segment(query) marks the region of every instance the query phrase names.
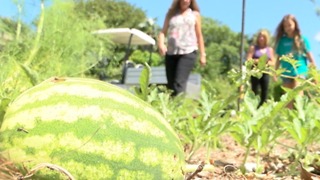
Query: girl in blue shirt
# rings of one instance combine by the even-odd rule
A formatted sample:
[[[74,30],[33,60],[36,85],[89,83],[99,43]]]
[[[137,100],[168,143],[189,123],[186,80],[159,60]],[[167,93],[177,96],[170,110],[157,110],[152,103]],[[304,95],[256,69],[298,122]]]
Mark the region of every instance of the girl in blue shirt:
[[[284,71],[281,76],[283,81],[283,86],[287,88],[293,89],[299,85],[297,79],[298,78],[306,78],[308,70],[308,66],[307,59],[311,64],[311,66],[315,67],[315,62],[312,54],[310,51],[310,46],[308,41],[301,33],[297,19],[293,15],[289,14],[289,15],[284,16],[282,20],[278,26],[276,30],[275,44],[276,46],[276,53],[278,56],[276,63],[276,70],[280,67],[284,69]],[[294,65],[280,58],[284,55],[289,56],[295,60]],[[293,109],[293,102],[288,104],[288,108]],[[303,94],[303,92],[300,93]]]

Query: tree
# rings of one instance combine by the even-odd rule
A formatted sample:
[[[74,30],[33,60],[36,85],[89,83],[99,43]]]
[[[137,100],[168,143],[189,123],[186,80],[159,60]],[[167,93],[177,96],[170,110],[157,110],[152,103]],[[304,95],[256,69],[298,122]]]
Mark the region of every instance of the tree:
[[[203,17],[203,22],[203,27],[202,25],[204,40],[205,38],[205,43],[207,54],[208,64],[208,68],[206,68],[205,77],[206,75],[208,79],[212,79],[219,74],[226,75],[228,71],[234,68],[239,68],[239,60],[240,58],[239,51],[241,39],[241,34],[233,32],[229,27],[218,22],[210,18]],[[245,44],[246,48],[249,45]],[[247,37],[244,38],[248,39]],[[248,42],[248,40],[245,41]]]
[[[239,63],[240,55],[239,55],[241,39],[241,34],[233,31],[227,26],[220,23],[211,18],[203,17],[202,22],[202,29],[205,42],[206,51],[207,57],[207,64],[205,68],[197,67],[196,71],[201,73],[202,78],[205,80],[205,89],[211,92],[215,92],[215,96],[219,96],[222,98],[227,98],[231,94],[237,93],[237,89],[232,83],[228,76],[231,69],[239,69],[240,64]],[[245,35],[245,42],[244,46],[248,48],[248,39]]]
[[[125,1],[119,0],[75,0],[76,4],[77,4],[76,9],[77,10],[84,13],[86,17],[93,20],[97,18],[102,18],[104,23],[107,28],[123,27],[130,28],[136,28],[142,22],[147,18],[145,12],[139,8],[137,8]]]
[[[147,18],[146,13],[141,9],[136,7],[125,1],[119,0],[76,0],[76,10],[82,13],[84,18],[94,21],[97,18],[103,20],[105,28],[133,28],[140,29],[154,38],[157,34],[157,30],[160,28],[154,23],[156,19]],[[112,79],[117,78],[121,75],[122,71],[122,67],[124,59],[124,52],[126,52],[127,45],[114,44],[114,51],[113,55],[103,59],[109,59],[109,62],[101,62],[89,72],[92,74],[97,74],[104,79],[106,78]],[[150,51],[150,47],[142,47],[132,47],[132,51],[130,52],[129,57],[133,57],[137,63],[146,62],[150,59],[147,55]],[[154,58],[150,63],[155,65],[159,64],[160,57],[153,53],[152,58]],[[131,54],[136,51],[138,51],[134,54]],[[151,49],[153,51],[156,49]]]

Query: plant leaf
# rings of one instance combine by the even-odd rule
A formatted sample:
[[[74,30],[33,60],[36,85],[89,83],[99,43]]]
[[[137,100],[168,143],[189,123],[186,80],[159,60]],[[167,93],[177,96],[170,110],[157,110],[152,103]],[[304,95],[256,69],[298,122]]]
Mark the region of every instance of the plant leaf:
[[[266,63],[267,65],[268,58],[266,54],[262,55],[259,59],[258,63],[258,67],[261,71],[262,70],[266,68]]]
[[[151,73],[151,69],[149,65],[146,62],[145,65],[141,73],[139,80],[141,92],[142,97],[141,98],[146,101],[147,99],[149,88],[148,88],[150,80]]]
[[[30,68],[29,66],[22,64],[20,64],[20,66],[23,70],[27,76],[30,80],[30,82],[33,84],[31,85],[36,85],[39,81],[38,73]]]
[[[299,164],[300,176],[301,180],[319,180],[320,178],[320,176],[317,175],[309,172],[305,169],[304,168],[301,162],[299,160]]]

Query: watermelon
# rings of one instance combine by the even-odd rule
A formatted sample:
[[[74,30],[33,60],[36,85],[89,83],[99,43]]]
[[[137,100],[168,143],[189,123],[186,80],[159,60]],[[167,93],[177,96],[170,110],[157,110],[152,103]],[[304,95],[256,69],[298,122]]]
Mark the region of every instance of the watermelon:
[[[183,179],[184,155],[182,145],[177,135],[169,124],[160,113],[155,110],[147,103],[125,90],[111,84],[97,80],[86,78],[51,78],[25,91],[10,104],[5,115],[0,131],[0,151],[2,156],[17,164],[23,164],[23,169],[30,169],[42,163],[48,163],[56,165],[67,171],[76,179],[122,179],[126,180],[135,179]],[[65,178],[63,174],[49,169],[38,170],[33,179],[58,179]]]

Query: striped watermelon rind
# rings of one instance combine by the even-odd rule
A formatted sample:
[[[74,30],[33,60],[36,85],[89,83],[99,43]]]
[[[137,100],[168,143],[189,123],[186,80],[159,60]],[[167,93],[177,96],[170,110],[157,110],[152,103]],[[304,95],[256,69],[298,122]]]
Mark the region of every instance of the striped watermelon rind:
[[[46,162],[58,165],[66,169],[78,179],[183,179],[182,171],[184,155],[179,139],[166,120],[148,104],[127,91],[113,85],[97,80],[82,78],[52,78],[24,92],[11,103],[7,110],[0,131],[0,154],[19,164],[23,163],[26,167],[31,168],[37,164]],[[38,177],[57,178],[62,175],[49,171],[38,172]]]

